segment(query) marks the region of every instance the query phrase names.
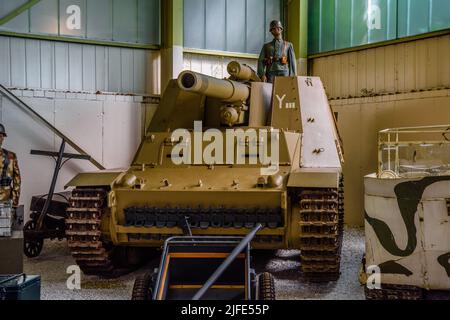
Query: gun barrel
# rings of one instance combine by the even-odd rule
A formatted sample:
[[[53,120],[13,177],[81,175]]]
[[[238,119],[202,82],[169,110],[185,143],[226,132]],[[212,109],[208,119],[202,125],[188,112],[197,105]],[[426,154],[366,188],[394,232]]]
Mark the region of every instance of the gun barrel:
[[[228,64],[227,69],[228,73],[235,78],[243,81],[247,81],[251,80],[255,78],[255,72],[249,67],[236,61],[233,61]]]
[[[178,84],[181,89],[189,92],[193,92],[205,95],[212,98],[216,98],[222,100],[222,101],[231,103],[241,101],[246,101],[250,95],[250,88],[246,85],[235,81],[224,79],[225,80],[219,79],[205,75],[191,71],[183,71],[178,78]]]

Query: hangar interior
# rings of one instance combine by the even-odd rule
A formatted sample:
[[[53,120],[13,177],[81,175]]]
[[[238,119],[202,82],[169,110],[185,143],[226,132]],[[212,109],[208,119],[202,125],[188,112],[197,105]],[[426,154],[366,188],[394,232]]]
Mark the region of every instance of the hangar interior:
[[[301,280],[298,250],[257,251],[255,260],[257,272],[271,271],[274,276],[278,299],[365,299],[364,288],[360,283],[359,274],[364,251],[372,242],[366,238],[368,208],[366,202],[375,194],[366,195],[365,176],[379,171],[379,132],[384,129],[441,126],[443,139],[440,145],[449,140],[445,132],[450,120],[450,6],[447,0],[107,0],[0,0],[0,122],[6,127],[7,137],[3,146],[17,155],[22,179],[20,200],[25,222],[29,221],[33,197],[48,194],[56,164],[50,157],[32,154],[31,149],[59,153],[62,135],[77,146],[67,145],[65,152],[79,154],[80,148],[103,168],[114,172],[128,169],[141,143],[146,141],[148,129],[172,80],[186,70],[221,79],[230,77],[227,66],[233,60],[257,70],[258,59],[262,46],[273,38],[268,30],[272,20],[282,20],[285,40],[291,42],[296,53],[298,76],[320,78],[336,121],[339,138],[343,145],[344,159],[341,170],[345,178],[345,229],[340,260],[341,275],[338,281],[317,284]],[[68,267],[76,264],[65,241],[45,240],[42,252],[35,258],[24,257],[19,264],[26,274],[39,274],[42,278],[41,299],[130,299],[135,277],[158,265],[159,256],[137,271],[112,280],[83,275],[80,290],[67,290]],[[55,192],[64,192],[69,182],[80,173],[99,170],[92,162],[74,158],[62,166],[55,184]],[[410,235],[395,214],[385,219],[395,225],[393,238],[402,258],[410,255],[399,248],[410,247]],[[440,278],[425,285],[429,289],[439,282],[438,291],[450,290],[450,280],[443,269],[435,272]],[[430,247],[437,247],[441,255],[449,250],[448,219],[439,218],[448,233]],[[450,195],[442,191],[437,199],[444,199],[450,209]],[[12,98],[11,94],[31,108],[35,115]],[[390,284],[410,285],[405,277]],[[9,247],[3,244],[2,255],[11,255]],[[437,187],[450,189],[443,181]],[[21,241],[10,246],[19,246],[22,255]],[[371,230],[369,234],[375,238],[378,233]],[[397,255],[388,250],[391,260]],[[381,211],[390,210],[386,204]]]

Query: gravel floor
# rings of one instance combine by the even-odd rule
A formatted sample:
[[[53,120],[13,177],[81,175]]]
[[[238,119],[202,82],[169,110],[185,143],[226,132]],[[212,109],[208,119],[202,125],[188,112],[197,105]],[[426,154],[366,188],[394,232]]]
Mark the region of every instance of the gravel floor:
[[[310,283],[306,282],[299,277],[299,252],[294,250],[281,250],[269,252],[254,252],[254,259],[255,267],[257,272],[268,271],[272,273],[276,279],[277,299],[286,300],[313,299],[318,300],[322,299],[329,300],[359,300],[364,299],[364,291],[358,281],[358,273],[362,256],[364,252],[364,233],[362,229],[355,229],[345,228],[344,247],[342,254],[341,277],[337,282],[324,284]],[[131,293],[135,277],[158,266],[159,258],[154,259],[145,267],[131,274],[112,280],[108,280],[82,275],[81,290],[68,290],[66,283],[69,276],[66,271],[69,266],[74,265],[74,261],[71,257],[65,242],[46,242],[41,256],[35,259],[25,258],[25,273],[41,275],[42,285],[42,300],[127,300],[131,298]]]

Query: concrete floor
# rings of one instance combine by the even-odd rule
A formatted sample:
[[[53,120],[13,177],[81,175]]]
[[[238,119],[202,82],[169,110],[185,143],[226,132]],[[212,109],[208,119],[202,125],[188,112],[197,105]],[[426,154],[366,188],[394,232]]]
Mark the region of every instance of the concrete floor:
[[[268,271],[272,273],[276,280],[277,299],[286,300],[312,299],[317,300],[364,300],[364,291],[358,280],[358,273],[364,249],[364,230],[358,229],[346,228],[345,232],[341,268],[342,275],[338,281],[333,283],[321,284],[308,283],[299,278],[299,252],[294,250],[281,250],[274,252],[256,252],[254,256],[255,268],[257,272]],[[44,249],[40,257],[33,259],[25,258],[25,273],[41,275],[42,287],[41,299],[46,300],[130,300],[134,279],[139,275],[158,266],[159,259],[154,259],[145,267],[131,274],[112,280],[106,280],[95,277],[82,275],[81,290],[68,290],[66,283],[69,276],[66,271],[69,266],[74,265],[74,261],[70,254],[65,242],[48,242],[44,244]]]

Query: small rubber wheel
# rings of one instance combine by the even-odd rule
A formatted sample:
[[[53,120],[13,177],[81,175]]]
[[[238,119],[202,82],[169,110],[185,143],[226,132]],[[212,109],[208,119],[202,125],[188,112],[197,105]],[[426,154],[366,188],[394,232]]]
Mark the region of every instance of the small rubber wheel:
[[[43,246],[43,239],[35,240],[28,239],[26,235],[26,231],[31,231],[36,230],[36,221],[32,220],[29,220],[25,225],[23,229],[25,231],[24,248],[24,254],[29,258],[35,258],[39,256],[42,250]]]
[[[148,273],[146,273],[146,274],[138,276],[135,281],[134,283],[132,295],[132,300],[141,301],[148,301],[152,300],[153,290],[153,278],[152,274]]]
[[[259,294],[259,300],[268,301],[272,300],[276,300],[275,287],[274,279],[271,273],[266,272],[260,275],[259,274],[258,280],[259,288],[258,286]]]

